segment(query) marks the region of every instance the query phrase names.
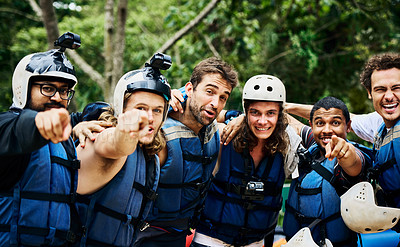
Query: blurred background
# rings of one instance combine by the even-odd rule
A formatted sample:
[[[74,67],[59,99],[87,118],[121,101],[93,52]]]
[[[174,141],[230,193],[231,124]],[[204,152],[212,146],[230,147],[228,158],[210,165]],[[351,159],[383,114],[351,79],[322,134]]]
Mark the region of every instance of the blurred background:
[[[75,66],[79,82],[70,110],[80,112],[87,103],[101,100],[111,102],[114,85],[125,72],[142,67],[156,51],[160,51],[172,56],[173,66],[164,73],[173,88],[179,88],[189,80],[193,68],[202,59],[212,56],[218,56],[234,66],[238,72],[241,86],[234,90],[226,109],[241,109],[241,89],[246,80],[256,74],[270,74],[279,77],[285,84],[287,92],[287,101],[291,102],[312,104],[328,94],[344,100],[352,113],[366,113],[373,110],[365,89],[359,84],[359,74],[366,60],[373,54],[392,51],[400,53],[400,0],[352,0],[346,1],[324,0],[144,0],[70,0],[60,1],[38,0],[0,0],[0,110],[5,112],[11,104],[12,98],[11,82],[13,71],[19,60],[27,54],[52,49],[55,38],[68,31],[81,35],[82,47],[66,54]]]

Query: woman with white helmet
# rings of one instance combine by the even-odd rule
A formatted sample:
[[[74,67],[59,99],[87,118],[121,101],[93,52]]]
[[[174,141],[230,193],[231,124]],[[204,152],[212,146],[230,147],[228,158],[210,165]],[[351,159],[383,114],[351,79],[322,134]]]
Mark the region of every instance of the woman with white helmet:
[[[284,85],[278,78],[268,75],[257,75],[249,79],[246,83],[243,90],[243,106],[245,114],[245,118],[240,127],[239,134],[227,145],[222,146],[219,155],[219,169],[216,174],[205,201],[205,207],[201,216],[192,245],[193,247],[214,246],[272,246],[274,231],[282,201],[281,193],[285,177],[283,163],[288,144],[288,140],[285,130],[287,123],[283,110],[286,95]]]
[[[159,160],[155,154],[165,145],[165,140],[160,132],[161,126],[164,121],[170,98],[170,87],[164,76],[160,72],[158,67],[151,62],[143,69],[131,71],[122,76],[117,85],[114,92],[114,108],[102,113],[99,119],[112,122],[115,127],[108,128],[97,134],[94,141],[87,139],[85,145],[77,148],[78,157],[81,161],[81,167],[78,178],[78,202],[79,214],[86,232],[81,239],[81,246],[129,246],[133,244],[137,231],[145,229],[148,225],[145,220],[153,201],[155,200],[160,171]],[[170,66],[170,57],[160,54],[163,58]]]

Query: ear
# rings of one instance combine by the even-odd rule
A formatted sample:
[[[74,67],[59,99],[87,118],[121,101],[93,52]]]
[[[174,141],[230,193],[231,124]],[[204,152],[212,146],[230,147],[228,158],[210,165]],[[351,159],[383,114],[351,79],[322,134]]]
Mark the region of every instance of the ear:
[[[351,130],[351,120],[348,120],[350,121],[346,124],[347,126],[347,130],[346,131],[348,134]]]
[[[312,121],[310,120],[308,120],[309,124],[312,129],[313,125],[312,127]]]
[[[190,98],[192,96],[193,92],[193,85],[190,81],[186,83],[185,86],[186,95]]]
[[[368,89],[368,99],[372,100],[372,96],[370,91]]]

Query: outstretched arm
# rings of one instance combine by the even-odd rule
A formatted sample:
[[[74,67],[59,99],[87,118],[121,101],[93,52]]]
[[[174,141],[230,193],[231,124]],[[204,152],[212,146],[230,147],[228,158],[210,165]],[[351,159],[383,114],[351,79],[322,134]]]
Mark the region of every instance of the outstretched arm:
[[[81,159],[81,168],[78,175],[78,185],[77,192],[81,194],[87,194],[95,192],[106,184],[118,173],[125,163],[127,156],[133,153],[136,149],[140,138],[146,134],[148,130],[148,117],[146,113],[136,109],[121,114],[118,118],[118,125],[114,128],[107,128],[99,134],[93,143],[87,138],[85,148],[77,147],[78,159]]]
[[[362,164],[361,159],[357,153],[355,148],[352,144],[341,138],[333,135],[331,140],[325,148],[326,152],[325,157],[332,161],[336,157],[339,164],[343,169],[349,176],[355,176],[359,175],[362,169]]]

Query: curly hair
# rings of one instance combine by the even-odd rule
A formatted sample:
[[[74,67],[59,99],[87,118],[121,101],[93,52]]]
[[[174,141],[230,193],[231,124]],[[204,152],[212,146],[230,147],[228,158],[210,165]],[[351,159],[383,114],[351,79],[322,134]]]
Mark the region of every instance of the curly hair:
[[[275,129],[264,146],[264,151],[267,156],[271,156],[276,153],[279,152],[285,155],[287,151],[289,145],[289,141],[288,136],[285,130],[288,124],[288,121],[285,114],[283,112],[283,104],[279,102],[279,109],[278,120]],[[247,145],[250,152],[254,149],[258,142],[257,138],[251,130],[248,124],[248,120],[247,115],[250,104],[255,101],[248,100],[244,100],[244,106],[246,114],[244,119],[239,128],[240,128],[238,133],[236,137],[232,140],[235,151],[242,154]]]
[[[384,54],[380,54],[372,56],[366,63],[360,76],[360,81],[362,85],[366,88],[369,93],[371,93],[371,79],[372,73],[376,70],[378,71],[383,70],[387,70],[393,68],[395,68],[400,69],[400,54],[398,53],[382,53]]]
[[[163,130],[160,128],[152,142],[153,143],[142,145],[143,149],[147,152],[148,155],[154,155],[161,151],[166,145],[166,142]],[[105,112],[104,112],[99,116],[98,120],[106,121],[112,123],[113,128],[117,125],[118,121],[117,117],[115,117],[114,112],[115,112],[113,108],[109,107],[107,107]],[[129,93],[124,95],[124,104],[125,106],[125,102],[129,99],[129,97],[133,94]]]

